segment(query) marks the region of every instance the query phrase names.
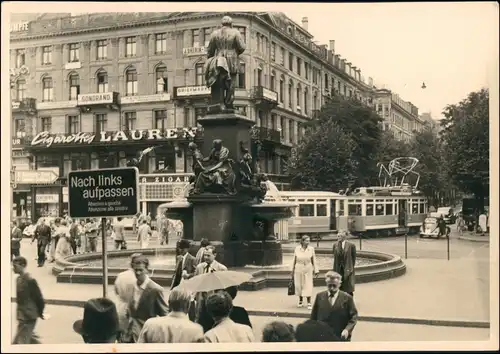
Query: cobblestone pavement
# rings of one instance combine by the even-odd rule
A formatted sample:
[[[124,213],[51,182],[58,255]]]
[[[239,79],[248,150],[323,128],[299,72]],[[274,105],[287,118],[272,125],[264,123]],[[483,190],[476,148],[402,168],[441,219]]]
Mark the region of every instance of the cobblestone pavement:
[[[485,329],[429,326],[400,324],[373,323],[367,322],[359,322],[356,327],[353,337],[353,341],[359,342],[366,341],[485,341],[489,339],[489,330]],[[74,321],[81,318],[83,312],[82,308],[61,306],[52,306],[48,305],[46,311],[51,317],[47,320],[41,320],[37,323],[36,332],[40,337],[43,344],[80,344],[83,342],[80,336],[73,331],[72,326]],[[283,318],[271,317],[251,316],[251,320],[256,338],[260,340],[262,331],[266,324],[276,320],[281,320],[295,326],[305,320],[298,318]],[[16,322],[13,317],[12,321],[13,337],[15,330]],[[15,306],[13,303],[12,308],[14,314]]]

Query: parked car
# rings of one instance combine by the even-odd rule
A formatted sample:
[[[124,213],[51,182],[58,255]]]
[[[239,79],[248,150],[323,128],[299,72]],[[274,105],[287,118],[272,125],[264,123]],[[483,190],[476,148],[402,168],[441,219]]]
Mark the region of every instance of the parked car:
[[[427,217],[424,221],[424,222],[420,229],[420,238],[427,237],[438,237],[439,233],[438,217]]]
[[[23,231],[23,237],[30,238],[34,237],[33,236],[37,225],[35,225],[31,224],[31,225],[26,226]]]
[[[436,212],[431,213],[431,216],[434,217],[438,218],[442,216],[444,219],[446,224],[454,224],[456,221],[456,213],[455,213],[453,208],[449,207],[439,207]]]

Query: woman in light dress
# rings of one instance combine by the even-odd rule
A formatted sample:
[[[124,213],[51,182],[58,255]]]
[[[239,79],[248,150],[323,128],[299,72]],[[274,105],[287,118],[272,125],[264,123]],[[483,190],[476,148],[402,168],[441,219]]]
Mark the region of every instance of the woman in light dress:
[[[298,307],[303,307],[303,298],[305,297],[307,301],[307,305],[308,309],[312,309],[312,305],[311,301],[313,286],[313,278],[319,274],[314,248],[310,244],[310,236],[304,235],[301,240],[301,245],[297,246],[294,253],[293,266],[292,270],[295,288],[295,293],[299,298]]]
[[[57,228],[56,231],[57,236],[60,236],[56,246],[55,253],[55,259],[58,260],[66,258],[72,254],[70,240],[70,232],[67,222],[64,218],[61,222],[60,227]]]

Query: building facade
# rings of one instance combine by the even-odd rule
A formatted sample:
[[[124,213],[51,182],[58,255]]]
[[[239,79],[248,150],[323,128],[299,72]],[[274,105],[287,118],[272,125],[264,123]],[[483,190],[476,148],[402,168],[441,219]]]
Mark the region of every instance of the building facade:
[[[74,17],[42,18],[16,27],[10,38],[13,156],[14,169],[51,170],[58,176],[56,182],[44,184],[42,180],[30,185],[21,180],[17,181],[16,215],[26,213],[34,219],[40,216],[62,214],[67,208],[67,176],[70,171],[124,166],[148,146],[156,148],[142,159],[139,168],[143,211],[155,214],[157,206],[176,197],[191,174],[191,158],[187,152],[188,141],[203,141],[203,133],[196,120],[205,114],[210,92],[205,86],[203,69],[210,33],[220,25],[221,13],[177,13],[97,13]],[[370,86],[365,83],[360,70],[335,53],[333,40],[329,47],[316,45],[307,29],[307,18],[299,26],[281,13],[232,13],[234,27],[238,29],[244,38],[247,48],[241,59],[234,104],[240,112],[255,121],[253,137],[260,147],[258,162],[261,168],[280,189],[288,188],[287,163],[292,145],[297,144],[304,131],[303,124],[312,118],[329,96],[338,94],[372,104]]]
[[[423,130],[425,126],[425,121],[419,116],[417,107],[410,102],[402,100],[399,95],[387,89],[377,89],[374,93],[374,106],[376,111],[383,119],[383,130],[390,130],[398,140],[408,141],[409,143],[415,132],[419,132]]]

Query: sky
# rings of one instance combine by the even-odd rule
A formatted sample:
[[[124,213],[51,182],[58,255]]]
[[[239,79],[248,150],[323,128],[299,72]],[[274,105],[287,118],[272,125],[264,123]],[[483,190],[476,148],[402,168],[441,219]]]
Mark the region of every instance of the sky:
[[[399,94],[401,98],[416,105],[421,113],[430,111],[435,119],[439,119],[446,104],[456,103],[465,98],[468,93],[488,86],[491,76],[491,66],[498,62],[498,5],[494,2],[468,2],[457,3],[447,2],[443,3],[263,3],[214,3],[209,6],[204,4],[207,9],[218,11],[282,11],[300,25],[302,17],[308,17],[308,30],[319,44],[328,44],[330,40],[335,40],[335,52],[359,68],[365,78],[372,77],[376,86],[388,88]],[[179,3],[161,4],[147,3],[127,3],[127,11],[200,11],[200,3]],[[122,10],[114,3],[103,3],[93,6],[67,2],[68,10],[76,15],[84,12],[111,11]],[[36,9],[41,10],[46,6],[49,13],[50,3],[46,3]],[[425,81],[426,89],[420,88]]]

